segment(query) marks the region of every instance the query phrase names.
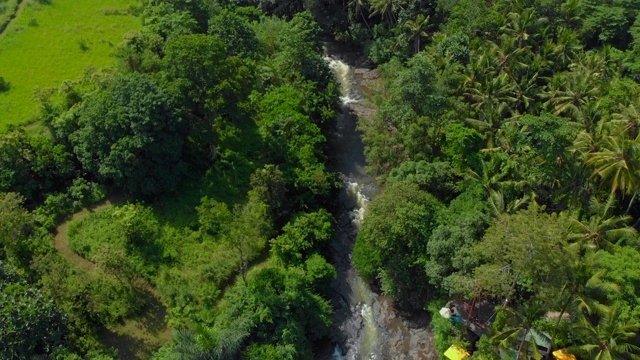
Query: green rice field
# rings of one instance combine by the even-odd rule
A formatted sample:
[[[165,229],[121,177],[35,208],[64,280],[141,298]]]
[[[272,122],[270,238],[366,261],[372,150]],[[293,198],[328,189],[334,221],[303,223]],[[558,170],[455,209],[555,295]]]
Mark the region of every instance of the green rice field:
[[[79,78],[86,67],[91,66],[99,68],[115,65],[115,59],[110,56],[115,46],[121,42],[125,33],[141,27],[140,19],[128,13],[128,9],[139,2],[135,0],[52,0],[50,4],[38,4],[36,0],[24,0],[28,2],[0,36],[0,76],[10,83],[10,90],[0,93],[0,130],[11,124],[22,124],[36,121],[37,105],[33,98],[35,87],[45,88],[59,86],[63,81]]]

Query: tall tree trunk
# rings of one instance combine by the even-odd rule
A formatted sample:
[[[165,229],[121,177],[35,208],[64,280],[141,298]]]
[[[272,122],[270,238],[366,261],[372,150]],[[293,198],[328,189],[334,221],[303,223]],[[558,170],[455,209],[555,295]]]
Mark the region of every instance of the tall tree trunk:
[[[522,341],[520,343],[517,354],[516,360],[518,360],[520,359],[520,355],[525,342],[526,342],[526,338],[530,330],[530,327],[527,327],[525,330]],[[524,359],[527,359],[527,357],[525,353]]]
[[[554,341],[557,334],[560,323],[568,307],[573,300],[575,293],[572,291],[569,298],[565,304],[564,304],[559,316],[557,320],[555,325],[553,334],[550,339],[550,343],[547,355],[546,354],[546,359],[549,359],[554,347]]]

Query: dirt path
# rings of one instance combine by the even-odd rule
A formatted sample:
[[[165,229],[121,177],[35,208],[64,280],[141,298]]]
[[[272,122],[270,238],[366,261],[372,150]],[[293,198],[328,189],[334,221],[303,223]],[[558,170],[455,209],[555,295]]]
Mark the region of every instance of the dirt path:
[[[3,34],[7,32],[7,31],[22,12],[28,0],[20,0],[18,6],[18,7],[10,21],[7,24],[5,28],[1,31],[0,32],[0,36],[1,38]]]
[[[102,330],[100,338],[106,346],[117,348],[120,359],[149,359],[152,353],[165,343],[170,340],[172,330],[167,324],[165,319],[167,312],[167,308],[157,290],[150,285],[146,280],[140,278],[135,281],[134,286],[146,304],[141,313],[125,320],[122,324],[116,327]],[[88,272],[93,272],[97,270],[94,263],[79,255],[70,248],[67,234],[69,222],[81,219],[90,214],[114,206],[109,199],[88,209],[84,209],[76,213],[69,219],[57,227],[53,243],[58,252],[68,261]]]
[[[78,220],[93,212],[96,212],[112,206],[111,202],[107,200],[89,209],[84,209],[81,211],[77,212],[68,220],[57,227],[53,245],[65,259],[74,264],[88,271],[95,271],[96,267],[94,263],[82,257],[72,250],[69,245],[69,240],[67,235],[68,225],[71,221]]]

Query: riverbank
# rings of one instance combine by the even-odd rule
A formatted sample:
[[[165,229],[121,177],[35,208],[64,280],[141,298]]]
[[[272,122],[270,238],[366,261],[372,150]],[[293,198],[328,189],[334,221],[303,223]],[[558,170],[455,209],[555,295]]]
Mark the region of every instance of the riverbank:
[[[357,123],[375,115],[375,106],[371,100],[380,84],[378,71],[367,62],[361,51],[340,43],[323,39],[327,58],[340,84],[343,104],[341,111],[337,116],[333,134],[329,137],[330,159],[331,168],[340,174],[344,187],[335,202],[334,215],[338,221],[336,235],[331,244],[329,258],[336,268],[338,275],[332,287],[331,297],[335,311],[333,317],[334,324],[329,341],[322,349],[321,359],[439,359],[434,345],[434,338],[429,326],[429,318],[426,312],[415,314],[402,314],[394,307],[392,299],[372,291],[358,275],[351,261],[351,252],[369,201],[377,194],[378,189],[374,178],[365,172],[366,162],[361,134],[357,129]]]

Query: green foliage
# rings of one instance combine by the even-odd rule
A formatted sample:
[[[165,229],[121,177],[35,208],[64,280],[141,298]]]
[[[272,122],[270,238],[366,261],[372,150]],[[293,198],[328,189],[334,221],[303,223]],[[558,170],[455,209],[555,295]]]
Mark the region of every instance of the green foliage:
[[[47,296],[54,300],[56,304],[68,317],[69,327],[72,331],[72,341],[84,350],[99,348],[96,336],[98,325],[112,326],[128,317],[138,313],[144,305],[143,301],[137,291],[131,284],[122,282],[111,275],[102,271],[91,272],[81,268],[77,268],[61,258],[58,254],[51,253],[34,259],[32,267],[41,277],[39,283]]]
[[[164,44],[161,36],[152,32],[142,32],[133,30],[124,34],[124,40],[114,48],[113,56],[119,59],[121,66],[128,71],[153,72],[159,71],[162,65],[160,55],[160,51]]]
[[[473,282],[468,284],[467,291],[471,294],[475,288],[480,288],[482,292],[499,298],[517,295],[518,291],[531,292],[545,302],[564,285],[562,281],[570,271],[570,260],[576,256],[575,249],[567,246],[567,236],[570,222],[565,217],[541,212],[539,208],[533,205],[526,210],[519,211],[515,214],[499,216],[487,230],[482,240],[474,246],[473,252],[483,264],[475,269]],[[548,276],[552,271],[555,276]]]
[[[196,116],[202,117],[206,120],[214,119],[222,113],[229,112],[249,93],[252,82],[251,70],[247,67],[242,59],[234,57],[228,58],[225,44],[217,37],[201,34],[178,36],[167,41],[164,50],[163,67],[169,81],[174,82],[184,97],[183,106],[190,104],[187,108],[191,110]]]
[[[146,75],[133,73],[118,77],[105,89],[89,96],[78,109],[78,129],[69,136],[74,147],[74,151],[85,170],[101,180],[131,194],[143,196],[150,196],[172,189],[179,178],[185,164],[181,157],[186,131],[185,123],[175,109],[175,100],[169,92],[161,87],[156,80]]]
[[[16,130],[7,134],[0,135],[0,191],[18,192],[30,202],[40,201],[50,192],[62,190],[70,181],[76,170],[72,161],[72,156],[62,144],[57,144],[47,137],[41,135],[30,136],[23,130]]]
[[[371,202],[361,232],[356,241],[353,260],[361,275],[369,278],[380,277],[384,291],[407,305],[420,306],[420,301],[425,299],[429,292],[429,288],[425,273],[421,269],[420,262],[426,252],[429,237],[437,224],[435,215],[442,207],[439,201],[429,194],[420,190],[416,184],[395,184],[388,187]]]
[[[226,47],[229,56],[242,56],[248,58],[256,57],[259,49],[259,44],[255,32],[244,18],[234,12],[228,10],[224,10],[210,19],[209,24],[208,33],[222,40]]]
[[[429,239],[427,246],[425,265],[425,270],[430,283],[436,287],[445,291],[452,296],[460,294],[459,281],[470,276],[479,263],[478,257],[472,250],[474,245],[481,240],[484,230],[489,225],[488,209],[482,190],[478,187],[471,187],[450,202],[448,207],[439,213],[439,224],[433,231]]]
[[[290,206],[287,202],[287,193],[286,180],[281,170],[276,166],[269,164],[255,171],[251,176],[251,189],[248,194],[249,200],[265,204],[271,219],[276,226],[287,216]]]
[[[593,319],[586,317],[582,317],[574,330],[583,336],[579,339],[579,345],[570,348],[571,353],[598,359],[636,357],[640,355],[640,347],[634,344],[634,339],[640,329],[640,323],[634,320],[628,321],[624,321],[620,316],[619,308],[615,306],[606,311],[597,318]]]
[[[467,128],[460,124],[450,124],[445,129],[445,134],[446,144],[441,151],[449,158],[452,164],[459,169],[474,168],[478,168],[481,157],[479,153],[484,141],[484,136],[473,129]]]
[[[309,358],[313,357],[310,340],[316,340],[326,335],[331,323],[330,315],[332,311],[329,302],[312,292],[304,271],[294,268],[286,269],[266,267],[250,274],[246,284],[238,283],[227,291],[224,298],[223,306],[214,326],[210,328],[196,327],[194,332],[178,333],[175,346],[171,351],[174,356],[183,359],[195,359],[205,357],[216,359],[226,359],[238,357],[242,351],[242,357],[253,358],[261,356],[280,358]],[[246,342],[250,337],[251,343]]]
[[[196,209],[198,213],[198,219],[200,226],[200,230],[214,236],[218,234],[224,226],[226,226],[231,220],[233,216],[227,205],[206,197],[201,200],[201,204]]]
[[[263,98],[261,102],[262,118],[260,122],[261,133],[269,149],[270,160],[276,163],[284,162],[282,170],[288,183],[292,183],[299,192],[308,191],[312,194],[318,196],[327,195],[333,184],[331,177],[322,161],[324,157],[322,148],[326,140],[318,126],[312,122],[308,115],[302,114],[303,102],[302,95],[293,88],[288,86],[284,86],[271,89]]]
[[[328,243],[333,236],[334,231],[333,229],[334,219],[326,210],[322,209],[316,212],[299,214],[283,227],[283,234],[271,240],[271,250],[272,254],[279,258],[286,265],[290,265],[299,264],[303,262],[320,246]]]
[[[33,226],[33,217],[27,210],[22,207],[23,199],[20,195],[13,193],[0,193],[0,216],[3,220],[0,223],[0,245],[2,246],[0,254],[0,260],[5,259],[10,259],[19,263],[27,262],[30,256],[25,240]]]
[[[386,180],[389,185],[396,183],[418,184],[421,189],[434,195],[440,199],[447,200],[454,196],[458,191],[457,184],[461,179],[460,173],[447,162],[429,162],[422,160],[420,161],[406,161],[391,170]]]
[[[46,357],[65,345],[66,339],[69,332],[66,317],[40,290],[31,286],[9,265],[0,260],[0,324],[0,357],[7,359],[21,359]]]
[[[151,32],[159,35],[166,39],[195,33],[200,25],[188,10],[177,10],[175,4],[167,2],[160,1],[155,6],[146,6],[143,18],[143,25]]]
[[[603,252],[598,256],[597,267],[604,270],[604,274],[603,279],[615,284],[619,287],[619,291],[613,291],[607,289],[606,294],[608,303],[616,303],[619,307],[620,317],[623,319],[640,319],[640,305],[636,302],[640,293],[640,272],[637,267],[633,265],[640,261],[640,253],[635,249],[628,246],[622,247],[616,246],[612,254]]]
[[[638,13],[638,3],[631,1],[626,4],[617,4],[613,1],[600,2],[588,1],[584,1],[582,5],[582,11],[585,18],[582,29],[586,42],[595,45],[596,42],[613,44],[624,48],[629,42],[629,36],[628,31],[632,21]]]
[[[334,266],[327,262],[327,260],[318,254],[311,254],[304,264],[306,278],[317,294],[328,294],[330,290],[330,287],[337,274]]]
[[[10,83],[6,81],[3,77],[0,76],[0,93],[4,92],[9,91],[10,87],[11,87]]]
[[[103,210],[90,215],[78,221],[69,223],[68,235],[70,248],[87,259],[92,259],[109,249],[113,251],[121,251],[127,255],[123,257],[123,267],[132,267],[138,274],[148,277],[155,273],[159,262],[163,257],[163,250],[157,239],[161,236],[159,225],[150,208],[137,204],[128,204],[119,207]]]

